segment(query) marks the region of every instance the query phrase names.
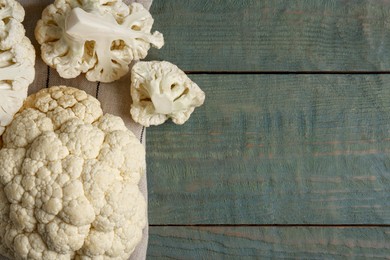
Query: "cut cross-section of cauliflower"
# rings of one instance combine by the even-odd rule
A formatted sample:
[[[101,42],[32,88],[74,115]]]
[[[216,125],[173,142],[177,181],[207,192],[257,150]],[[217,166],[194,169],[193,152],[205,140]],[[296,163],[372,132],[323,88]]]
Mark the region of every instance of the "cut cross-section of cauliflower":
[[[54,260],[61,259],[128,259],[142,238],[142,232],[147,222],[147,213],[146,202],[138,186],[141,177],[145,172],[145,149],[131,131],[126,128],[122,119],[102,112],[99,101],[78,89],[61,86],[42,90],[36,94],[28,97],[21,110],[7,128],[3,136],[4,145],[0,152],[0,253],[12,259]]]
[[[131,73],[131,94],[133,102],[130,112],[134,120],[144,126],[157,125],[164,123],[167,119],[172,118],[172,121],[177,124],[184,124],[189,118],[194,109],[202,105],[205,99],[205,93],[200,89],[198,85],[190,80],[187,75],[174,64],[164,61],[152,61],[150,62],[139,62],[133,66]]]
[[[128,73],[130,63],[134,60],[145,58],[151,45],[160,49],[164,43],[162,34],[158,32],[150,33],[154,21],[151,15],[141,4],[133,3],[128,6],[120,0],[102,1],[57,0],[43,11],[42,18],[38,23],[35,32],[36,39],[41,44],[42,58],[48,65],[56,69],[62,78],[73,78],[82,73],[86,73],[86,77],[90,81],[113,82]]]
[[[34,79],[35,75],[35,51],[29,39],[25,35],[25,31],[22,23],[25,13],[23,8],[19,3],[14,0],[0,0],[0,135],[3,133],[5,128],[11,121],[16,112],[20,109],[27,95],[28,87]]]

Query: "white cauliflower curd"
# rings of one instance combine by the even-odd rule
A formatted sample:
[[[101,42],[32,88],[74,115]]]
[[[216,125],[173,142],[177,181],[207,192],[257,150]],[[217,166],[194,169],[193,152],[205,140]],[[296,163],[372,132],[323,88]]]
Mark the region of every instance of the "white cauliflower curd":
[[[11,122],[13,117],[18,111],[22,105],[24,100],[27,96],[28,91],[28,87],[34,79],[35,75],[35,51],[30,41],[25,35],[25,30],[22,24],[25,14],[23,7],[16,0],[0,0],[0,135],[2,135],[6,126]]]
[[[134,60],[145,58],[151,45],[159,49],[164,45],[163,35],[158,32],[150,33],[154,21],[150,13],[140,3],[133,3],[128,6],[120,0],[56,0],[42,12],[42,19],[38,21],[35,32],[36,39],[41,45],[41,51],[42,59],[50,66],[56,69],[62,78],[73,78],[82,73],[86,73],[86,78],[90,81],[112,82],[122,77],[128,72],[130,63]]]
[[[189,118],[195,108],[200,106],[204,103],[205,97],[205,93],[200,89],[198,85],[189,79],[186,74],[175,65],[165,61],[153,61],[149,62],[139,62],[133,66],[131,73],[131,95],[133,101],[130,112],[134,121],[147,127],[151,125],[160,125],[170,118],[177,124],[184,124]]]
[[[102,112],[99,101],[80,90],[62,86],[42,90],[36,94],[28,97],[23,107],[6,129],[3,137],[3,146],[0,152],[0,254],[15,259],[127,259],[141,240],[143,228],[146,226],[147,216],[146,202],[139,189],[138,184],[145,171],[145,150],[133,133],[126,128],[122,119]]]

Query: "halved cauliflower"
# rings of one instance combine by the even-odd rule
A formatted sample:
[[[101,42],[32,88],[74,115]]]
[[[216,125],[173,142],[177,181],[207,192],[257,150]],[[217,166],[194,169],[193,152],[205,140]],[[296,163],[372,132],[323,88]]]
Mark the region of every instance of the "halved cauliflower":
[[[61,86],[42,90],[27,99],[22,110],[18,113],[3,135],[4,146],[0,151],[0,254],[18,259],[127,259],[141,240],[143,229],[146,225],[147,215],[146,202],[138,187],[141,176],[145,171],[145,150],[133,133],[126,128],[122,119],[102,112],[99,101],[80,90]]]
[[[131,73],[131,95],[133,101],[130,112],[134,120],[144,126],[157,125],[162,124],[171,117],[174,123],[179,124],[184,124],[189,118],[194,109],[202,105],[205,99],[205,94],[196,83],[192,82],[183,71],[173,64],[165,61],[154,61],[150,62],[139,62],[133,66]]]
[[[154,21],[151,15],[141,4],[133,3],[129,6],[119,0],[104,1],[90,0],[56,0],[42,12],[42,19],[38,21],[35,33],[36,39],[41,45],[41,51],[42,59],[50,66],[56,69],[62,78],[73,78],[82,73],[86,73],[86,77],[90,81],[113,82],[128,73],[130,63],[134,60],[138,60],[145,57],[151,45],[160,49],[164,43],[162,34],[158,32],[150,33]]]
[[[11,121],[16,112],[20,109],[26,96],[27,98],[28,87],[34,79],[35,75],[35,51],[29,39],[25,35],[25,31],[22,23],[25,13],[23,8],[19,3],[14,0],[0,0],[0,135],[3,134],[5,128]]]

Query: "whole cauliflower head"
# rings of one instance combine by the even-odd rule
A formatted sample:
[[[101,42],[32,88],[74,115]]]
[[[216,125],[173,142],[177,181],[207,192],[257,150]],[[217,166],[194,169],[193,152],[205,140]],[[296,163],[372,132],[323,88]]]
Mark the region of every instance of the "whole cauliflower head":
[[[113,82],[127,73],[131,62],[145,57],[151,45],[160,49],[164,43],[162,34],[158,32],[150,33],[154,21],[150,13],[140,3],[133,3],[128,6],[120,0],[56,0],[42,12],[42,19],[38,21],[35,32],[36,39],[41,45],[41,51],[42,59],[50,66],[56,69],[62,78],[73,78],[82,73],[86,73],[86,77],[90,81]]]
[[[25,30],[22,24],[25,13],[23,8],[19,3],[14,0],[0,0],[0,135],[3,134],[5,127],[11,122],[13,117],[18,111],[22,105],[25,98],[27,97],[28,87],[34,79],[35,75],[35,52],[34,48],[29,40],[25,35]]]
[[[165,61],[152,61],[150,62],[139,62],[133,66],[131,73],[131,95],[133,101],[130,112],[134,120],[144,126],[157,125],[163,124],[167,120],[171,118],[174,123],[179,124],[184,124],[189,118],[194,109],[202,105],[205,99],[205,93],[200,89],[198,85],[189,79],[186,74],[175,65]]]
[[[141,176],[145,171],[145,150],[133,133],[126,128],[122,119],[102,112],[99,101],[88,95],[83,91],[63,86],[43,90],[27,98],[23,108],[16,116],[3,135],[4,146],[0,151],[0,254],[15,259],[127,259],[141,240],[143,229],[146,225],[146,202],[138,187]]]

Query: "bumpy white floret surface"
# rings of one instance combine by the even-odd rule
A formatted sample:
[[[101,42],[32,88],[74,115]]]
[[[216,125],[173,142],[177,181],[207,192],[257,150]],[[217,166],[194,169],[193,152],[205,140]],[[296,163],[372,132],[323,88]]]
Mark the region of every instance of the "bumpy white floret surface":
[[[82,90],[61,86],[42,90],[27,99],[23,108],[7,128],[3,136],[3,146],[0,152],[0,254],[15,259],[127,259],[141,240],[142,231],[146,224],[146,202],[138,187],[141,175],[145,173],[145,150],[133,133],[126,128],[121,118],[107,114],[103,115],[99,101],[88,95]]]

